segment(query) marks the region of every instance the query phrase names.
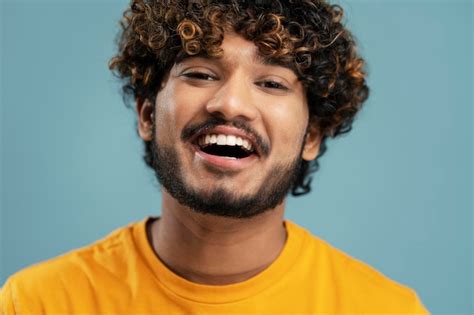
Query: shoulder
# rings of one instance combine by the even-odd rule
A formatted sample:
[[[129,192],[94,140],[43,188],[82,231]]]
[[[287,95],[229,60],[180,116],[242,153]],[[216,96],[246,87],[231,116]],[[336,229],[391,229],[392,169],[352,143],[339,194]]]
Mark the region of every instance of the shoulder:
[[[105,277],[114,277],[114,274],[119,274],[126,262],[127,243],[132,242],[131,231],[137,223],[116,230],[104,238],[92,244],[69,252],[59,256],[30,266],[10,276],[0,292],[0,305],[9,305],[13,307],[33,310],[42,309],[44,304],[55,304],[60,305],[66,301],[68,296],[89,292],[94,287],[97,276],[101,274]]]
[[[351,310],[356,308],[363,312],[369,312],[376,313],[382,310],[386,312],[398,312],[428,314],[422,305],[415,291],[407,286],[395,281],[366,263],[349,255],[301,227],[295,225],[295,227],[305,234],[304,251],[307,260],[312,262],[310,268],[314,276],[325,279],[325,287],[334,290],[334,295],[338,296],[339,303],[342,305],[350,305]]]

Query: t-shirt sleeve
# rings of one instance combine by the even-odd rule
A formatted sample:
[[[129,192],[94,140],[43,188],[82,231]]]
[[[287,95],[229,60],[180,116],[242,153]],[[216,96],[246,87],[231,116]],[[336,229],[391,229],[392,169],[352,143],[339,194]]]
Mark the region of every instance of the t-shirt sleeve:
[[[12,290],[11,287],[11,281],[7,281],[1,289],[0,287],[0,315],[12,315],[17,314],[14,303]]]
[[[34,293],[22,284],[22,278],[17,275],[12,275],[0,290],[0,315],[29,314],[38,314],[42,313],[40,301]]]

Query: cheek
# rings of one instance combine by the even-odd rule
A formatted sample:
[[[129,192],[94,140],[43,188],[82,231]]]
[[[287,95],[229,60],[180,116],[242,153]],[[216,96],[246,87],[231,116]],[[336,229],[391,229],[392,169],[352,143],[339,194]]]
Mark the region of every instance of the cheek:
[[[172,80],[170,80],[164,89],[158,93],[155,104],[156,114],[156,134],[159,139],[174,141],[180,137],[181,131],[194,115],[197,109],[192,105],[196,104],[196,98],[189,95],[193,93],[188,93],[180,91],[180,86]]]
[[[300,150],[306,129],[308,117],[307,108],[305,104],[294,103],[283,105],[271,112],[271,120],[272,122],[271,133],[278,136],[273,139],[280,139],[279,141],[282,145],[282,150],[288,151],[291,150],[288,154],[293,156],[295,152]]]
[[[174,130],[176,115],[176,106],[173,99],[167,93],[167,91],[161,91],[158,95],[156,99],[155,108],[155,127],[156,125],[155,135],[159,143],[164,141],[168,142],[169,138],[173,138]]]

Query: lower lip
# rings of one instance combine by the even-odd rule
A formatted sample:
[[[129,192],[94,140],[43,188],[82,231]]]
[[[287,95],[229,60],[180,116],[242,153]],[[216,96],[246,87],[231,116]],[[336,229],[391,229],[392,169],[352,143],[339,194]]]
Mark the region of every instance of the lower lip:
[[[238,159],[233,159],[214,155],[208,154],[202,151],[198,146],[194,146],[196,156],[204,161],[206,164],[223,169],[234,170],[239,170],[244,168],[248,166],[253,162],[259,158],[255,153],[247,157]]]

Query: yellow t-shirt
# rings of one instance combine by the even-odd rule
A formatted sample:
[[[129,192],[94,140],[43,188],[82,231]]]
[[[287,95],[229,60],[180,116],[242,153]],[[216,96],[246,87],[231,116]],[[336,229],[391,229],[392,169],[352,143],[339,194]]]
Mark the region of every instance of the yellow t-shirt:
[[[266,269],[254,277],[241,283],[220,286],[196,284],[173,273],[158,259],[148,241],[146,231],[147,219],[120,229],[94,244],[22,270],[8,279],[0,293],[0,314],[184,314],[333,314],[337,313],[356,314],[428,314],[414,291],[389,279],[374,269],[336,249],[290,221],[285,221],[288,239],[278,258]]]

